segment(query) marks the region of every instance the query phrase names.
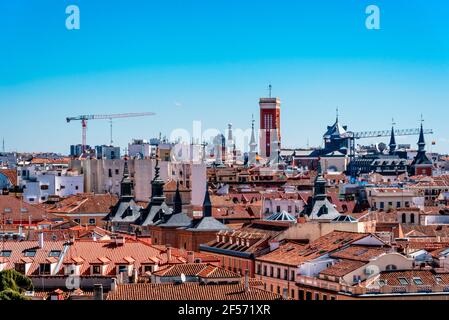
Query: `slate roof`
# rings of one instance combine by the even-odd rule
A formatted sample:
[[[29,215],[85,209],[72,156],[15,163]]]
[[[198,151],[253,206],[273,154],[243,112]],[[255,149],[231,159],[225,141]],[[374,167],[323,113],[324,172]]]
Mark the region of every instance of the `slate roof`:
[[[225,225],[214,218],[212,217],[204,217],[202,218],[197,220],[193,220],[191,224],[187,229],[189,231],[214,231],[227,230],[231,230],[230,228]]]

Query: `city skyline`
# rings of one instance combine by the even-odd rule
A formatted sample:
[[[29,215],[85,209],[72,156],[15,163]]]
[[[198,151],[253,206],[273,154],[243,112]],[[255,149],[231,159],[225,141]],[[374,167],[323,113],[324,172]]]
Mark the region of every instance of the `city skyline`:
[[[132,138],[152,138],[161,134],[169,136],[173,129],[181,128],[191,131],[193,121],[201,121],[204,128],[216,128],[224,132],[228,123],[244,130],[250,129],[252,113],[258,121],[258,99],[268,95],[268,84],[273,84],[273,95],[281,98],[282,146],[293,147],[320,146],[327,125],[335,121],[335,108],[339,106],[341,122],[352,131],[388,130],[394,117],[397,129],[418,128],[421,113],[425,117],[424,127],[435,130],[435,135],[426,137],[428,150],[447,153],[449,149],[449,130],[440,119],[449,115],[446,104],[449,99],[449,41],[445,35],[448,25],[444,13],[448,5],[433,1],[416,1],[412,4],[402,1],[374,1],[381,11],[381,30],[365,29],[365,8],[372,3],[367,1],[350,1],[343,7],[331,1],[319,1],[315,4],[284,1],[274,7],[267,1],[241,3],[237,2],[172,1],[162,4],[150,4],[139,0],[134,7],[121,2],[108,6],[102,1],[63,1],[57,4],[46,1],[1,3],[0,36],[6,47],[0,54],[0,109],[4,114],[0,139],[5,138],[6,151],[49,151],[68,153],[69,145],[81,143],[81,129],[78,123],[66,124],[65,117],[77,115],[152,111],[157,113],[156,117],[115,121],[114,140],[123,149]],[[109,144],[109,124],[106,120],[89,123],[88,145]],[[65,8],[71,4],[78,4],[81,14],[81,29],[69,31],[65,27]],[[416,146],[417,137],[397,137],[398,142]],[[29,138],[30,134],[45,137],[34,141]],[[388,142],[388,138],[365,142]]]

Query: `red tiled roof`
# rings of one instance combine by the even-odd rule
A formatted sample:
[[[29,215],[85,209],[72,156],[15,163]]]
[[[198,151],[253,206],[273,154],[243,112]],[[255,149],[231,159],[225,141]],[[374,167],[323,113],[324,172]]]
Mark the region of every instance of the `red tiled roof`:
[[[334,231],[317,239],[310,244],[301,246],[301,245],[288,242],[276,250],[258,258],[257,260],[266,262],[284,264],[296,266],[302,263],[319,257],[327,253],[329,253],[348,245],[369,235],[365,233],[357,233],[338,231]]]
[[[356,246],[350,246],[350,247],[343,249],[331,254],[331,258],[336,258],[357,261],[368,262],[372,259],[391,251],[391,248],[378,247]]]
[[[73,195],[62,200],[54,204],[49,205],[47,204],[41,205],[49,212],[57,214],[72,213],[110,213],[110,208],[116,204],[118,200],[117,196],[109,194],[103,194],[83,193],[81,194]]]
[[[197,283],[169,284],[158,284],[146,283],[144,284],[130,284],[118,285],[116,290],[108,293],[107,300],[197,300],[216,300],[220,301],[227,300],[281,300],[282,296],[253,287],[246,291],[243,284],[233,284],[205,285]]]
[[[415,278],[420,278],[423,283],[422,285],[428,285],[432,286],[439,285],[449,285],[449,273],[436,273],[432,271],[428,270],[411,270],[407,271],[403,271],[381,272],[379,279],[386,281],[388,286],[405,286],[400,282],[399,278],[405,278],[409,285],[416,285],[413,280]],[[440,281],[435,277],[438,277],[442,280]]]
[[[329,276],[341,277],[365,265],[367,263],[366,262],[350,260],[341,260],[332,266],[326,269],[321,271],[320,274],[324,275]]]
[[[2,174],[7,177],[10,182],[13,186],[16,186],[17,184],[17,171],[14,169],[0,169],[0,174]]]
[[[14,221],[18,221],[22,220],[23,223],[27,223],[31,217],[33,223],[49,219],[57,218],[52,214],[48,213],[39,206],[29,204],[23,201],[19,198],[12,194],[8,195],[0,195],[0,212],[4,213],[5,220],[11,219]]]

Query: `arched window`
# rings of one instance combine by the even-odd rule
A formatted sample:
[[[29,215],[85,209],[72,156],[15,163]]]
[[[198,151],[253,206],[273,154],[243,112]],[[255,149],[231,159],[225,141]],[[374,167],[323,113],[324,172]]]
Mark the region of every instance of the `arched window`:
[[[392,264],[391,265],[387,265],[386,267],[386,271],[390,271],[397,270],[397,266]]]
[[[406,223],[406,215],[404,212],[402,215],[402,223]]]
[[[415,222],[415,215],[412,213],[410,216],[410,223],[414,224]]]

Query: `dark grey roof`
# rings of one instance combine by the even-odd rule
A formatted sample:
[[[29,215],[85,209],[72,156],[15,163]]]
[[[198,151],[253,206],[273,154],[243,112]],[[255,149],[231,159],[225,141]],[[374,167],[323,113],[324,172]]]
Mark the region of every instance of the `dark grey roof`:
[[[227,230],[231,230],[231,229],[212,217],[204,217],[202,218],[197,220],[193,220],[191,224],[187,229],[187,230],[192,231],[214,231]]]
[[[117,204],[111,209],[111,212],[102,220],[113,222],[130,222],[130,223],[134,222],[139,218],[142,207],[138,206],[132,198],[121,198]]]
[[[172,214],[172,209],[164,202],[160,204],[155,204],[151,202],[150,202],[148,206],[145,208],[141,210],[141,214],[139,218],[136,222],[137,225],[144,226],[154,225],[160,220],[163,215],[168,215]]]
[[[165,219],[158,222],[157,223],[158,226],[163,227],[189,227],[193,220],[184,213],[182,212],[180,213],[172,213],[171,215],[167,215]]]

